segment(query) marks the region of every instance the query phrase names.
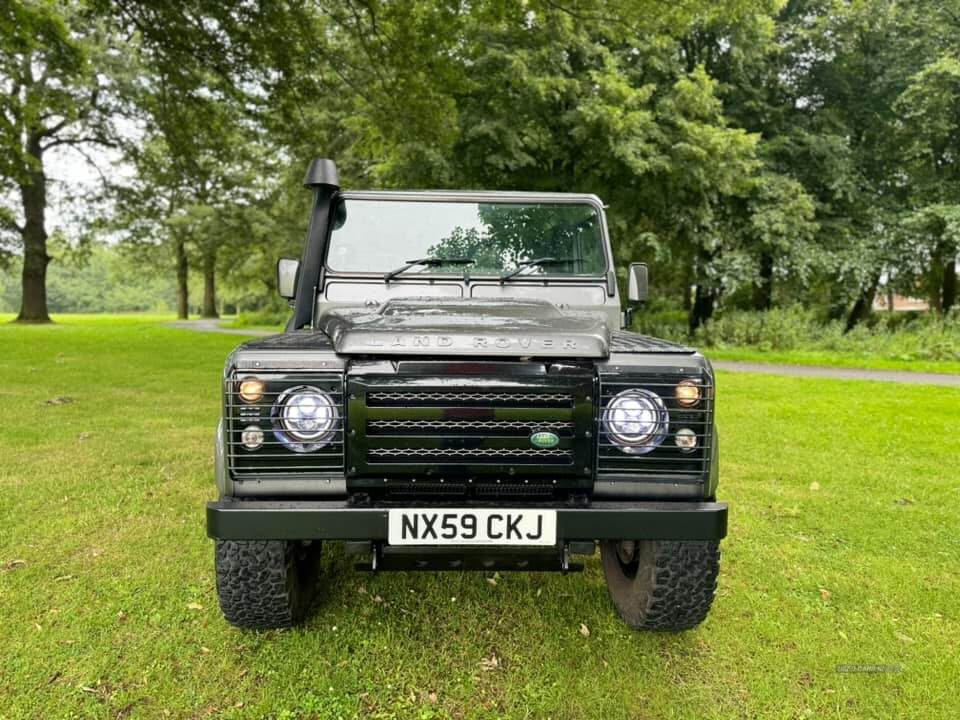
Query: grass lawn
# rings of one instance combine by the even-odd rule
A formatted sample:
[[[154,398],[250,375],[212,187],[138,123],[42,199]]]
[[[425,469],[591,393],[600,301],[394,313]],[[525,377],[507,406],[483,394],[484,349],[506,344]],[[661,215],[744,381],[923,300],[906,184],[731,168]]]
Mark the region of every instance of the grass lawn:
[[[878,355],[849,352],[806,350],[776,351],[767,351],[746,347],[732,347],[728,348],[708,348],[703,351],[710,359],[724,360],[852,368],[959,374],[960,370],[960,361],[952,360],[915,360],[893,359]]]
[[[336,545],[327,553],[321,603],[305,628],[254,634],[229,628],[216,607],[211,542],[205,537],[203,503],[213,495],[212,451],[223,359],[237,337],[170,329],[141,318],[71,319],[55,327],[0,326],[0,397],[5,425],[0,442],[0,718],[270,717],[277,718],[645,718],[957,718],[960,711],[956,682],[960,674],[960,490],[957,479],[960,391],[945,388],[725,374],[719,376],[719,418],[723,440],[721,496],[732,505],[715,610],[701,628],[682,634],[636,634],[620,623],[609,603],[597,559],[580,575],[358,574]],[[896,664],[901,672],[841,673],[838,664]]]

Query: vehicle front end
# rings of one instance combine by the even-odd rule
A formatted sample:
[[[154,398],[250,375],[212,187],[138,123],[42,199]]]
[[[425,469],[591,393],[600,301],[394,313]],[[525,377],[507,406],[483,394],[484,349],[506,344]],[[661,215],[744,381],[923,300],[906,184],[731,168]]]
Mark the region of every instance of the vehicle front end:
[[[285,333],[244,344],[229,357],[225,368],[223,418],[217,432],[216,473],[219,499],[207,505],[207,531],[217,542],[218,589],[226,618],[242,627],[277,627],[298,622],[307,610],[323,541],[341,541],[367,570],[579,570],[578,556],[591,555],[599,543],[610,595],[624,620],[635,628],[684,629],[702,622],[713,600],[721,539],[726,534],[727,506],[717,501],[718,443],[714,419],[715,385],[710,363],[693,349],[624,331],[601,204],[589,196],[507,196],[502,194],[387,197],[330,192],[317,188],[317,202],[328,221],[314,217],[303,260],[296,270],[294,321]],[[460,235],[451,271],[391,272],[396,260],[357,259],[373,268],[336,266],[338,214],[361,217],[364,202],[476,204],[485,229],[484,253],[497,237],[490,227],[521,227],[526,238],[536,220],[545,246],[517,249],[514,234],[486,259]],[[510,255],[511,267],[467,275],[457,264],[479,264]],[[311,243],[320,244],[321,271],[310,276]],[[475,212],[472,207],[441,209],[462,219]],[[298,292],[312,281],[306,314]],[[587,211],[543,212],[566,203]],[[411,247],[397,255],[423,263]],[[563,275],[549,265],[567,262],[571,271]],[[642,284],[646,277],[631,270],[631,282]],[[393,210],[379,204],[373,220]]]

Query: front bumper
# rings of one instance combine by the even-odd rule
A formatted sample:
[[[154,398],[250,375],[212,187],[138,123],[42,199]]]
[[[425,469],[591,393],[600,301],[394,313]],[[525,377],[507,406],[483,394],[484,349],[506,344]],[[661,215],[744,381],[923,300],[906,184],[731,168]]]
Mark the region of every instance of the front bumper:
[[[387,506],[354,506],[342,500],[290,501],[258,501],[225,499],[207,504],[207,534],[212,538],[223,540],[310,540],[387,541]],[[714,502],[596,501],[586,506],[544,503],[529,507],[557,510],[558,542],[629,539],[636,540],[718,540],[725,537],[727,529],[727,504]],[[438,508],[464,506],[431,502],[423,507]],[[501,506],[507,508],[518,506],[505,501]]]

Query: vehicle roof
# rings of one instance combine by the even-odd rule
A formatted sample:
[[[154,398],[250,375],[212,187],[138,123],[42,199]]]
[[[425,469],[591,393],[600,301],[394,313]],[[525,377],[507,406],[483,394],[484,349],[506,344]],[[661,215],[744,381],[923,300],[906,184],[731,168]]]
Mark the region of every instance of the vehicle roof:
[[[357,191],[341,191],[340,196],[345,199],[387,200],[449,202],[468,201],[531,202],[542,202],[580,204],[591,204],[602,210],[606,207],[600,198],[593,194],[581,193],[511,191],[465,190],[359,190]]]

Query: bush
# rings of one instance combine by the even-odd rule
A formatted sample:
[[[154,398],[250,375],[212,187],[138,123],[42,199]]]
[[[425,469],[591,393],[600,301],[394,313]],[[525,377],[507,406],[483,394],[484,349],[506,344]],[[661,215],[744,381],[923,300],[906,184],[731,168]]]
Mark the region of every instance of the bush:
[[[943,319],[928,314],[914,313],[877,313],[869,322],[861,324],[848,333],[844,332],[844,325],[841,321],[822,322],[815,311],[797,306],[762,312],[734,311],[721,314],[696,331],[692,343],[705,348],[752,348],[764,351],[788,351],[801,350],[852,353],[898,360],[960,360],[960,309],[956,309]],[[686,331],[685,315],[661,311],[648,316],[638,315],[636,325],[639,332],[684,342],[692,342]]]
[[[688,331],[688,321],[686,312],[682,310],[660,310],[641,308],[634,316],[634,325],[638,332],[648,335],[680,342],[689,342]]]
[[[267,309],[257,311],[243,312],[239,313],[232,324],[235,327],[250,327],[265,326],[282,328],[290,318],[290,310],[277,310]]]
[[[766,312],[748,312],[744,311],[727,313],[712,320],[697,330],[694,340],[703,345],[713,347],[736,346],[749,346],[764,350],[793,350],[827,343],[842,335],[842,327],[839,322],[819,323],[815,313],[797,306],[785,309],[776,309]]]

